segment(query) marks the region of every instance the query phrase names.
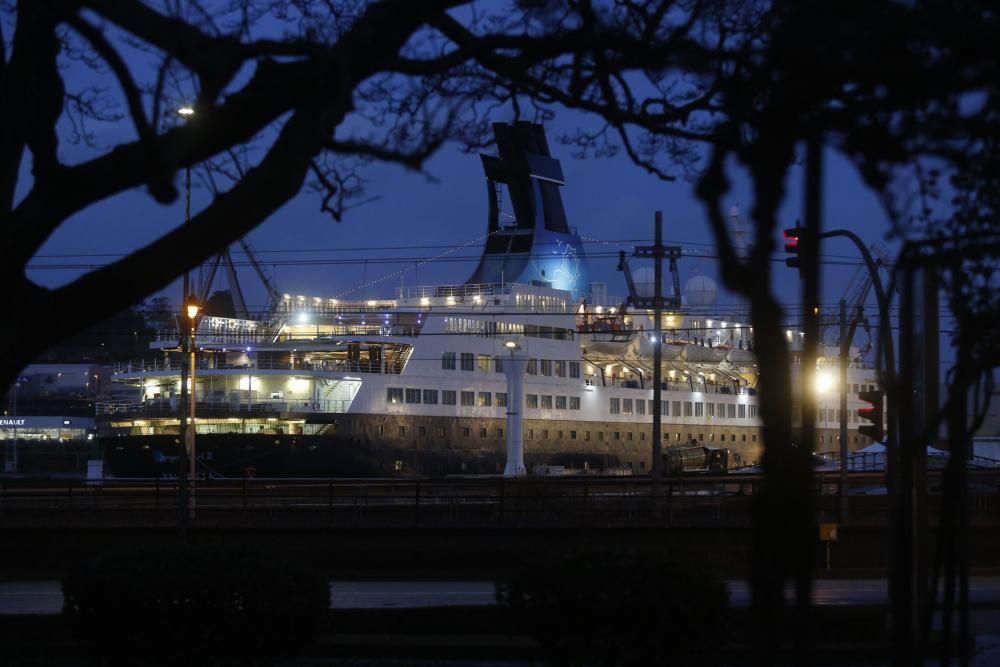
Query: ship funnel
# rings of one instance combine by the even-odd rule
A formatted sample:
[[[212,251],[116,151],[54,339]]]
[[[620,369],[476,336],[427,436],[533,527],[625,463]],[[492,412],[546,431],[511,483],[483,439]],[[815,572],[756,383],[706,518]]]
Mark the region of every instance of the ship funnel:
[[[542,125],[526,122],[517,122],[512,124],[497,123],[493,125],[499,155],[481,155],[486,178],[489,208],[488,235],[482,258],[468,283],[515,283],[541,285],[569,291],[576,297],[585,296],[589,287],[589,273],[581,239],[568,224],[559,190],[565,183],[560,162],[551,156]]]

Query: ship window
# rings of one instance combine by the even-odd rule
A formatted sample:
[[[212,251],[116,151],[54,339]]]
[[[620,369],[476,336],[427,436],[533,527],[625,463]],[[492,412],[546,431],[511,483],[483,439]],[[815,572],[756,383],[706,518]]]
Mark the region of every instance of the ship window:
[[[491,407],[492,403],[492,397],[491,392],[479,392],[478,397],[478,407]]]
[[[487,430],[485,427],[481,428],[480,427],[480,432],[479,434],[480,438],[486,438],[487,436]]]
[[[537,375],[537,359],[529,359],[526,366],[526,373],[529,375]]]
[[[576,440],[577,438],[577,431],[573,430],[570,430],[570,439],[572,440]]]
[[[750,437],[752,438],[752,442],[756,442],[757,440],[757,436],[758,435],[754,434]]]
[[[438,404],[438,390],[434,389],[423,389],[423,404]]]
[[[748,415],[750,419],[755,419],[756,417],[756,410],[757,406],[752,404],[748,406]]]
[[[645,432],[643,431],[644,432],[640,432],[640,439],[641,441],[645,441]]]
[[[605,435],[603,431],[598,431],[598,439],[599,441],[603,441],[605,439]]]
[[[404,395],[403,388],[389,387],[387,390],[387,404],[397,404],[403,402]]]
[[[542,438],[543,440],[547,440],[549,436],[549,432],[547,429],[543,429],[542,432]]]
[[[568,362],[569,366],[569,377],[579,379],[581,376],[580,362],[572,361]]]
[[[499,439],[504,437],[504,429],[499,427],[495,430],[497,431],[496,435]]]
[[[555,375],[558,377],[565,377],[566,373],[566,361],[557,360],[555,363]]]
[[[461,353],[461,371],[473,371],[474,367],[474,355],[471,353]]]
[[[633,415],[633,399],[627,398],[622,400],[622,413],[626,415]]]
[[[718,403],[717,406],[717,416],[722,419],[725,415],[725,404],[723,403]]]
[[[746,434],[741,434],[741,440],[742,442],[746,442]]]
[[[577,396],[570,396],[569,399],[569,409],[574,410],[580,410],[580,398]]]
[[[614,439],[615,441],[619,441],[621,439],[619,431],[615,431],[613,435],[614,435]]]
[[[714,433],[710,433],[709,437],[710,441],[714,442],[715,440],[715,435]]]
[[[538,396],[534,394],[526,394],[526,408],[538,408]]]
[[[555,396],[555,409],[565,410],[567,407],[567,396]]]
[[[692,416],[693,404],[691,401],[684,401],[684,417],[688,417]]]
[[[681,401],[672,401],[672,405],[671,407],[673,416],[678,417],[681,415]],[[667,415],[672,414],[668,411],[664,411],[663,414]]]
[[[646,466],[645,463],[645,461],[640,461],[640,471],[644,471]]]
[[[462,435],[467,438],[470,437],[471,432],[469,427],[463,427],[462,430]]]
[[[633,440],[633,432],[629,431],[631,432],[626,432],[626,439],[630,441]]]
[[[406,432],[406,427],[404,426],[399,426],[398,429],[398,435],[401,436],[405,436]]]
[[[496,373],[503,373],[503,358],[500,356],[494,356],[494,369]]]
[[[694,402],[694,416],[699,417],[704,416],[704,404],[701,402]]]
[[[475,405],[475,393],[471,391],[461,391],[461,405],[467,407],[471,407]]]
[[[552,409],[553,404],[551,395],[541,395],[541,409]]]
[[[556,430],[556,439],[558,440],[562,440],[563,438],[563,432],[562,430],[558,430],[557,432]]]
[[[589,441],[591,438],[591,432],[589,431],[585,431],[584,434],[584,439],[585,441]]]
[[[486,373],[490,372],[491,355],[481,354],[477,356],[477,364],[479,371]]]
[[[533,434],[533,429],[527,429],[526,432],[526,439],[533,439],[534,435]]]
[[[442,352],[442,369],[447,370],[456,370],[456,352]]]
[[[498,392],[495,394],[496,402],[496,407],[507,407],[507,394],[502,392]]]
[[[711,417],[715,416],[715,403],[706,403],[706,416]]]
[[[731,419],[736,418],[736,408],[735,404],[727,404],[727,417]]]
[[[552,376],[552,360],[544,359],[541,362],[541,376]]]
[[[738,407],[738,415],[740,419],[745,419],[746,417],[746,405],[741,403]]]
[[[384,427],[383,425],[379,425],[377,429],[379,436],[384,435]]]
[[[636,399],[635,404],[635,410],[637,415],[645,415],[646,409],[646,401],[641,399]]]
[[[620,399],[616,397],[611,397],[610,399],[609,410],[610,414],[620,414],[621,410],[620,403]]]
[[[444,427],[437,427],[436,432],[438,437],[444,437],[445,433],[445,431]]]
[[[405,391],[405,397],[406,403],[411,404],[417,404],[421,403],[421,389],[415,389],[407,388]]]
[[[456,391],[452,390],[442,390],[441,395],[441,401],[443,405],[456,405]]]
[[[421,437],[426,437],[426,427],[422,426],[418,427],[418,435]]]

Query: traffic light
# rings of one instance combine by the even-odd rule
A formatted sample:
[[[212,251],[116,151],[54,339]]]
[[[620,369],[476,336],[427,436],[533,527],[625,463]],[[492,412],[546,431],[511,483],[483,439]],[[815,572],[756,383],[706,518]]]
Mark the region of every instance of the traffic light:
[[[797,223],[796,227],[784,230],[784,246],[785,250],[790,256],[786,258],[786,266],[793,268],[797,268],[801,270],[801,257],[803,233],[804,231]]]
[[[859,392],[858,396],[861,401],[869,402],[869,406],[859,408],[858,411],[859,418],[873,422],[870,424],[866,424],[862,422],[859,426],[858,432],[869,437],[875,442],[881,442],[883,434],[883,392],[879,390]]]

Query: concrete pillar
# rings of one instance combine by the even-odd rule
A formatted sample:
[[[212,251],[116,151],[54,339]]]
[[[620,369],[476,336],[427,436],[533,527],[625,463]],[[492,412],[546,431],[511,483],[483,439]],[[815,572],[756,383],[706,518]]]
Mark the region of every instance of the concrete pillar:
[[[507,348],[508,352],[505,359],[504,370],[507,382],[507,396],[506,439],[507,455],[504,476],[509,477],[523,476],[527,474],[523,460],[523,416],[524,406],[523,383],[528,360],[528,356],[519,347]]]

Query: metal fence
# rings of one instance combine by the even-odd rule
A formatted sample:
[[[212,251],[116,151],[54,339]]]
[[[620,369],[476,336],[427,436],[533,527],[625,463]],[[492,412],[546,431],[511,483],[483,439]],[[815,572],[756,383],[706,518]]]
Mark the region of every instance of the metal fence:
[[[762,481],[757,475],[730,475],[726,476],[665,478],[656,497],[648,477],[597,477],[504,479],[500,477],[432,480],[398,479],[249,479],[199,480],[194,483],[192,522],[215,526],[257,525],[262,521],[301,526],[534,525],[629,526],[633,525],[750,526],[750,504]],[[95,481],[0,480],[0,526],[78,523],[104,525],[155,525],[175,523],[180,516],[177,480],[109,480]],[[885,525],[887,504],[882,474],[854,473],[848,491],[851,524]],[[994,471],[970,471],[971,521],[990,525],[1000,524],[1000,476]],[[818,521],[837,520],[839,477],[835,474],[813,476]],[[929,495],[937,496],[940,475],[929,475]],[[931,523],[936,522],[935,503],[931,501]]]

